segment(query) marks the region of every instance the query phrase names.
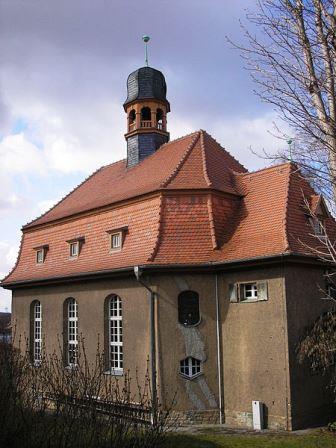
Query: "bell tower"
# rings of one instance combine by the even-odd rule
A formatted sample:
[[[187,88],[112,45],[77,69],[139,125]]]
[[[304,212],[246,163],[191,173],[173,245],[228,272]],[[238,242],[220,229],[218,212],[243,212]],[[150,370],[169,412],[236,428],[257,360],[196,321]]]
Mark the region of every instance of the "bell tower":
[[[166,97],[166,84],[164,76],[161,72],[148,66],[147,45],[149,37],[144,35],[143,39],[146,45],[146,66],[139,69],[133,72],[128,76],[127,85],[127,98],[124,104],[124,109],[127,115],[127,132],[125,136],[127,143],[127,166],[131,167],[139,163],[146,157],[152,154],[163,144],[169,141],[169,132],[167,132],[167,113],[170,112],[170,105]]]

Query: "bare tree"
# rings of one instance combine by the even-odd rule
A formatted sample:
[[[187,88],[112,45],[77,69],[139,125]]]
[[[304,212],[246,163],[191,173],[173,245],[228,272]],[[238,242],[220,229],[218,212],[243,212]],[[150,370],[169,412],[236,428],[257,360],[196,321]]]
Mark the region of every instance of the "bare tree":
[[[296,144],[276,156],[293,160],[311,176],[325,192],[336,200],[336,88],[335,84],[336,56],[336,0],[257,0],[256,11],[246,14],[250,27],[242,26],[249,45],[243,46],[234,44],[240,51],[246,62],[246,66],[257,86],[257,93],[262,100],[274,106],[280,116],[292,129]],[[283,134],[281,135],[285,140],[291,136]]]

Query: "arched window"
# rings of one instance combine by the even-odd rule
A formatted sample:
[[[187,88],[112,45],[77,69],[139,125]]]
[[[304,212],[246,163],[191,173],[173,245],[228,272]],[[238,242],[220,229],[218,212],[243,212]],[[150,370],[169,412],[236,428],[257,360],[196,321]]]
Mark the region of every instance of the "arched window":
[[[158,129],[162,130],[163,128],[163,110],[159,108],[158,108],[156,113],[156,117],[157,125]]]
[[[198,324],[200,320],[199,303],[199,296],[197,292],[188,290],[189,291],[184,291],[179,294],[178,299],[178,317],[179,323],[185,326],[190,326]]]
[[[65,308],[64,306],[65,316],[64,322],[65,324],[64,332],[65,344],[64,343],[65,350],[65,361],[67,366],[71,367],[77,365],[78,355],[78,306],[77,301],[73,298],[68,298],[65,302]]]
[[[130,124],[134,122],[135,122],[136,118],[136,113],[134,109],[132,109],[129,114],[129,122]]]
[[[123,337],[122,314],[122,301],[116,294],[106,297],[105,308],[107,326],[105,334],[106,339],[105,350],[106,348],[107,368],[113,374],[122,374],[123,370]]]
[[[31,346],[32,360],[35,365],[39,365],[41,363],[42,343],[42,306],[39,300],[35,300],[31,306]]]
[[[148,107],[143,107],[141,110],[141,120],[144,121],[150,121],[151,119],[151,109]]]

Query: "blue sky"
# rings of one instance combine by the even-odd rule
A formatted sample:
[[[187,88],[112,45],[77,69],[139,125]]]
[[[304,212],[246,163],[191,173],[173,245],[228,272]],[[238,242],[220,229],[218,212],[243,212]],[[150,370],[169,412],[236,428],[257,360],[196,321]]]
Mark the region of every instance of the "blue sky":
[[[4,276],[14,264],[19,246],[21,226],[46,210],[99,166],[125,157],[126,147],[124,136],[126,121],[122,105],[126,95],[126,80],[129,73],[144,64],[144,53],[141,36],[148,33],[151,37],[149,52],[150,65],[163,71],[168,85],[168,98],[171,104],[168,125],[173,139],[200,128],[205,129],[249,169],[255,170],[269,163],[251,152],[276,151],[284,144],[271,135],[276,114],[269,106],[262,104],[253,93],[253,85],[239,55],[226,40],[226,35],[238,42],[243,41],[239,20],[244,20],[247,8],[254,8],[255,0],[156,0],[130,1],[110,0],[31,0],[0,0],[0,172],[1,180],[0,203],[0,275]],[[0,290],[0,310],[10,309],[10,292]]]

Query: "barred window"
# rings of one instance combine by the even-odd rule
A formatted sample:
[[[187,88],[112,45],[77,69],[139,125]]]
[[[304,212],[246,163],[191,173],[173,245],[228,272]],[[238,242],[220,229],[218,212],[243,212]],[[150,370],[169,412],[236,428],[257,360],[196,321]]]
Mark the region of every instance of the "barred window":
[[[195,378],[196,376],[200,375],[201,371],[201,361],[195,358],[191,357],[188,357],[180,361],[180,374],[190,379]]]
[[[109,330],[108,334],[109,340],[108,354],[109,368],[112,373],[122,373],[123,369],[123,340],[122,317],[122,302],[119,296],[114,295],[109,298],[108,303],[108,316]]]
[[[77,301],[73,298],[67,299],[67,359],[67,363],[69,367],[77,365],[78,351],[78,306]]]
[[[189,291],[184,291],[179,294],[178,299],[178,317],[179,323],[185,326],[190,326],[198,324],[200,322],[199,301],[199,296],[197,292],[188,290]]]
[[[40,301],[35,301],[33,304],[33,360],[34,364],[39,365],[41,361],[42,343],[42,307]]]
[[[122,234],[121,232],[111,233],[111,248],[112,250],[116,250],[121,249],[122,243]]]

